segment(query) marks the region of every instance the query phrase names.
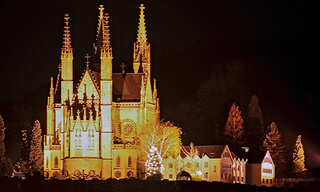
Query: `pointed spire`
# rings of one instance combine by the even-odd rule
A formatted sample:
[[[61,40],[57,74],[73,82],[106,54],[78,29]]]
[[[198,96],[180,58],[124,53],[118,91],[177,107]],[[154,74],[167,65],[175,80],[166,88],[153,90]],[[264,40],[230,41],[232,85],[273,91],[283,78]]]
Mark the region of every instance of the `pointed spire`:
[[[140,17],[139,22],[138,33],[137,42],[141,42],[139,43],[145,42],[147,41],[146,28],[145,23],[144,8],[145,10],[144,4],[141,4],[139,8],[140,8]]]
[[[68,13],[66,13],[64,19],[65,19],[64,34],[62,50],[61,57],[68,57],[72,56],[72,51],[71,42],[70,31],[69,20],[70,18]]]
[[[157,100],[157,93],[156,82],[156,78],[154,78],[153,92],[153,103],[156,104]]]
[[[54,95],[54,91],[53,82],[53,77],[51,77],[50,80],[50,97]]]
[[[96,41],[97,41],[94,46],[95,46],[96,52],[100,50],[103,50],[107,52],[111,52],[110,36],[108,22],[108,17],[109,19],[108,13],[104,13],[104,10],[103,5],[99,5],[101,6],[98,8],[100,12],[99,15],[98,24],[98,28]]]
[[[110,32],[108,23],[109,23],[108,19],[109,17],[108,13],[105,13],[104,18],[103,29],[102,44],[102,48],[101,46],[102,51],[106,52],[107,53],[112,54],[112,50],[110,40]]]
[[[147,41],[146,27],[145,23],[145,19],[144,10],[145,8],[143,4],[141,4],[140,9],[140,14],[138,30],[137,40],[138,41],[134,42],[133,62],[134,73],[136,73],[140,72],[140,67],[142,67],[142,69],[143,73],[147,74],[146,78],[150,80],[149,78],[150,76],[150,45]]]

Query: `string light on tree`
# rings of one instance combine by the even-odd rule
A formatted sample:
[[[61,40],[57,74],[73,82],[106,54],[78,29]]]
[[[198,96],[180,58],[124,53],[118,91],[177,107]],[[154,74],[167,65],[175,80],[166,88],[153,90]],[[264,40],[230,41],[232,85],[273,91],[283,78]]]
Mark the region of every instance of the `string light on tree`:
[[[163,166],[162,159],[157,150],[157,147],[151,146],[150,152],[148,155],[148,159],[146,163],[147,169],[147,174],[146,172],[147,178],[151,179],[155,179],[160,180],[162,177],[162,172],[164,168]]]

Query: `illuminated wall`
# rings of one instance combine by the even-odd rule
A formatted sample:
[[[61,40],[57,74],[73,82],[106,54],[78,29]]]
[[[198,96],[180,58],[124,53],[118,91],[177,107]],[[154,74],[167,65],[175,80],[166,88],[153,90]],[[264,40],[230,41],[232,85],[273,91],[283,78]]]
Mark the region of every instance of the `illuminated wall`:
[[[120,74],[112,73],[113,63],[112,49],[110,39],[108,21],[109,15],[105,13],[102,4],[99,8],[97,40],[94,44],[94,63],[100,65],[100,71],[91,69],[88,54],[87,56],[86,69],[78,82],[74,82],[73,73],[73,50],[71,44],[71,31],[69,25],[69,14],[65,15],[64,37],[61,53],[61,62],[55,83],[51,77],[51,83],[47,106],[47,134],[44,138],[44,170],[47,177],[62,175],[73,178],[86,174],[105,179],[110,178],[144,177],[144,163],[138,162],[139,157],[136,146],[137,138],[142,130],[151,126],[156,126],[160,112],[156,86],[156,81],[151,87],[151,78],[150,45],[147,41],[144,13],[144,6],[140,5],[140,16],[138,28],[138,37],[133,47],[134,51],[133,65],[137,67],[138,60],[143,70],[134,69],[133,73]]]
[[[242,159],[238,158],[232,158],[231,153],[227,145],[226,145],[222,151],[221,156],[213,158],[209,156],[212,154],[205,154],[200,158],[198,154],[193,157],[187,156],[183,159],[180,155],[175,159],[171,156],[165,159],[163,159],[164,167],[165,168],[163,174],[165,179],[172,180],[176,180],[176,175],[182,171],[188,172],[191,176],[195,178],[199,178],[204,181],[219,181],[227,183],[237,183],[246,184],[245,176],[246,178],[246,166],[247,160]],[[234,170],[239,167],[240,167],[239,171]]]

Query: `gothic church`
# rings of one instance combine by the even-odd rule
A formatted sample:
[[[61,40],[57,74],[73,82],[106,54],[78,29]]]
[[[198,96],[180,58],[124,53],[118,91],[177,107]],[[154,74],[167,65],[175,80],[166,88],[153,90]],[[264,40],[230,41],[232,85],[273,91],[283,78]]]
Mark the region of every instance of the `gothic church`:
[[[88,61],[80,81],[74,81],[73,72],[73,50],[71,44],[71,39],[68,14],[65,15],[65,22],[63,44],[61,52],[61,62],[56,80],[51,79],[51,83],[47,105],[47,133],[44,137],[44,170],[46,177],[54,177],[60,175],[72,176],[87,175],[95,175],[105,179],[112,178],[144,177],[144,162],[139,154],[136,146],[138,135],[150,126],[154,126],[159,120],[160,111],[155,78],[151,84],[150,45],[147,41],[143,3],[140,7],[140,15],[137,39],[134,43],[133,58],[133,73],[113,73],[113,57],[108,22],[109,15],[105,14],[103,6],[99,6],[98,30],[92,58],[92,66]]]

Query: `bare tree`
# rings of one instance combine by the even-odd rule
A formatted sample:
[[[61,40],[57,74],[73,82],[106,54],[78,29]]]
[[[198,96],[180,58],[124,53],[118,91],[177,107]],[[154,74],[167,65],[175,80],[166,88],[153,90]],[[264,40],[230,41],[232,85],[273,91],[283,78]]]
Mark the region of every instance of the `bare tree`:
[[[160,156],[163,158],[167,156],[171,156],[175,157],[180,154],[181,146],[181,136],[182,132],[180,127],[176,126],[172,123],[168,121],[166,122],[160,121],[157,126],[153,127],[149,127],[142,131],[142,133],[138,136],[139,140],[138,145],[141,151],[146,154],[149,154],[150,150],[152,146],[157,147]]]

